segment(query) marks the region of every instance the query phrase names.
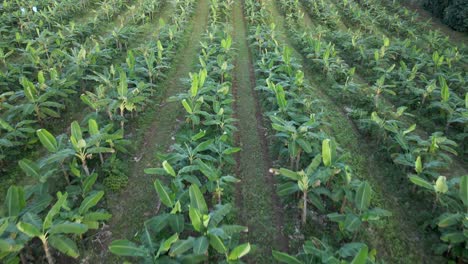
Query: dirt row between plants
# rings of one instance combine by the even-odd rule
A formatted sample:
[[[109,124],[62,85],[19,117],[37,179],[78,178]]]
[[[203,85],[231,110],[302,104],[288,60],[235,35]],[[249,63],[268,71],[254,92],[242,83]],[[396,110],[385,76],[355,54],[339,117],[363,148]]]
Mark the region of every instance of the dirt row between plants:
[[[238,176],[241,181],[237,187],[236,203],[238,208],[237,217],[244,225],[248,226],[249,230],[246,240],[256,245],[257,249],[249,258],[249,262],[256,263],[271,263],[271,249],[287,250],[288,246],[287,236],[284,232],[283,211],[276,191],[275,180],[269,172],[271,162],[267,144],[266,131],[257,95],[254,89],[256,85],[255,74],[247,38],[248,34],[243,9],[243,1],[236,1],[233,11],[233,20],[235,47],[238,52],[234,67],[233,90],[236,100],[235,104],[236,118],[238,118],[238,144],[242,149],[238,156]]]
[[[155,104],[143,114],[135,125],[137,128],[132,136],[136,141],[137,151],[133,153],[128,172],[128,186],[119,193],[112,193],[107,195],[107,205],[113,216],[106,231],[107,236],[101,248],[96,249],[96,260],[100,263],[111,263],[116,259],[107,252],[107,244],[116,239],[123,238],[130,239],[142,229],[143,219],[148,218],[156,214],[159,208],[158,198],[153,186],[154,176],[145,174],[144,169],[150,167],[156,167],[155,158],[157,153],[165,153],[173,142],[172,138],[181,122],[177,119],[183,114],[183,109],[178,102],[166,102],[166,99],[186,90],[187,84],[183,81],[188,78],[190,71],[194,68],[201,38],[206,29],[208,20],[209,4],[208,0],[199,0],[192,19],[188,25],[188,29],[173,66],[165,81],[157,86],[162,89],[160,98],[155,100]]]

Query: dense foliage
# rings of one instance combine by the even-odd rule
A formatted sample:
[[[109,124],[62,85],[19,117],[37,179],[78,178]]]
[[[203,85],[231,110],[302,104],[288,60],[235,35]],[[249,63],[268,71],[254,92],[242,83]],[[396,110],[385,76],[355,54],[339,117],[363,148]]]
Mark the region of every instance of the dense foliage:
[[[443,0],[424,0],[423,4],[425,8],[429,10],[433,14],[437,17],[442,19],[445,24],[458,31],[464,32],[468,32],[468,2],[464,0],[449,0],[451,1]]]

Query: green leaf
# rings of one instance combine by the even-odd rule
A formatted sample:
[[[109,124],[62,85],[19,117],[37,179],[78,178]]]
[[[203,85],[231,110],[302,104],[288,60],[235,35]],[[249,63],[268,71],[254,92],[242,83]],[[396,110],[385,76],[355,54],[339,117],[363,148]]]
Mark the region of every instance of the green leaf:
[[[213,234],[209,234],[209,242],[210,244],[218,253],[223,254],[227,252],[227,249],[223,242],[218,236]]]
[[[158,194],[160,198],[162,203],[166,206],[170,208],[172,208],[174,205],[173,201],[170,196],[167,192],[166,190],[159,180],[155,180],[154,185],[155,189]]]
[[[45,148],[49,151],[54,153],[58,151],[58,145],[56,140],[54,136],[49,132],[45,129],[40,129],[36,131],[36,133],[40,141]]]
[[[191,237],[185,240],[180,240],[173,244],[170,251],[169,255],[175,257],[173,256],[178,256],[184,253],[192,248],[193,246],[194,239]]]
[[[31,224],[24,222],[19,221],[17,225],[18,230],[30,237],[40,237],[42,234],[40,230],[35,226]]]
[[[198,74],[194,74],[192,75],[191,92],[191,97],[195,97],[197,95],[199,86],[199,78]]]
[[[81,140],[83,140],[82,135],[81,127],[77,121],[73,121],[71,125],[71,135],[78,143]]]
[[[192,184],[189,189],[190,202],[190,206],[199,210],[201,214],[207,214],[208,212],[208,208],[205,200],[202,193],[197,185]]]
[[[144,257],[149,255],[148,251],[144,248],[140,247],[134,243],[130,241],[126,240],[114,240],[109,247],[109,250],[114,254],[121,256],[140,257]]]
[[[16,186],[12,185],[13,186],[10,186],[7,192],[5,204],[8,211],[8,216],[13,217],[18,216],[23,209],[25,208],[26,204],[24,189],[21,187]]]
[[[303,264],[303,262],[292,256],[285,253],[273,250],[272,252],[274,259],[280,262],[290,264]]]
[[[410,181],[415,184],[419,186],[430,190],[434,190],[434,188],[432,184],[420,177],[415,175],[410,175],[412,176],[409,176]]]
[[[301,176],[297,173],[288,169],[282,168],[280,170],[280,174],[286,177],[295,181],[299,181],[301,178]]]
[[[67,222],[59,224],[55,225],[54,225],[50,228],[49,233],[52,234],[76,234],[78,235],[86,233],[88,231],[88,227],[86,225],[78,223]]]
[[[170,175],[174,177],[176,177],[176,174],[173,168],[167,161],[166,159],[165,161],[163,161],[162,165],[165,171]]]
[[[362,211],[367,210],[370,204],[371,198],[371,193],[372,191],[370,186],[368,182],[364,181],[360,185],[357,191],[355,201],[358,210]]]
[[[354,232],[358,230],[360,227],[362,223],[362,221],[356,215],[352,214],[347,214],[344,223],[346,230],[350,232]]]
[[[162,242],[158,251],[158,254],[164,253],[168,251],[172,245],[174,243],[178,241],[179,237],[177,233],[175,233],[170,237]]]
[[[437,180],[436,179],[436,184],[434,186],[434,190],[439,193],[444,193],[448,192],[448,186],[446,181],[446,177],[444,176],[439,176]]]
[[[231,261],[240,259],[241,258],[249,253],[251,249],[250,243],[247,243],[240,245],[233,249],[229,255],[227,260],[231,260]]]
[[[324,139],[322,143],[322,157],[324,165],[328,167],[331,166],[336,154],[336,147],[334,143],[329,139]]]
[[[79,208],[79,214],[83,214],[87,212],[88,212],[88,210],[96,205],[101,200],[104,195],[104,191],[100,191],[86,197],[81,204]]]
[[[52,222],[54,217],[58,214],[61,208],[65,205],[67,197],[68,197],[68,193],[64,193],[63,195],[59,192],[57,193],[58,199],[58,200],[54,205],[49,211],[44,220],[43,227],[44,230],[46,230],[52,226]]]
[[[27,175],[36,179],[40,179],[41,178],[39,166],[34,162],[28,159],[23,159],[18,162],[18,163],[20,167],[26,174]]]
[[[79,255],[79,251],[77,246],[75,242],[69,238],[64,236],[61,236],[53,235],[48,238],[48,240],[51,246],[64,254],[74,258],[77,258]]]
[[[465,206],[468,207],[468,175],[464,175],[466,176],[462,176],[460,180],[460,189],[459,194],[460,198]]]
[[[198,238],[194,240],[193,250],[194,254],[199,255],[203,255],[207,252],[209,245],[209,243],[207,237],[203,236]]]
[[[193,112],[192,108],[190,106],[185,99],[183,101],[182,99],[182,104],[185,109],[187,113],[192,114]]]
[[[117,88],[118,94],[121,97],[126,97],[128,92],[128,86],[126,73],[122,70],[120,72],[120,80],[119,84]]]
[[[201,220],[202,216],[199,211],[199,210],[190,206],[189,211],[189,216],[193,227],[196,231],[201,232],[203,227],[202,218]]]
[[[420,174],[423,170],[423,168],[421,158],[422,157],[418,156],[415,163],[415,171],[418,173],[416,174]]]
[[[82,193],[86,195],[88,193],[92,190],[92,188],[96,181],[98,177],[98,174],[96,173],[94,173],[89,176],[85,178],[83,182]]]
[[[367,262],[368,252],[368,248],[365,244],[360,250],[356,256],[354,258],[351,263],[352,264],[366,264]]]
[[[438,220],[438,221],[437,225],[442,228],[445,228],[454,225],[458,223],[463,219],[463,215],[458,213],[456,214],[450,214],[442,215]]]
[[[96,120],[92,119],[89,119],[88,121],[89,133],[93,136],[98,135],[99,133],[99,128],[97,123]]]

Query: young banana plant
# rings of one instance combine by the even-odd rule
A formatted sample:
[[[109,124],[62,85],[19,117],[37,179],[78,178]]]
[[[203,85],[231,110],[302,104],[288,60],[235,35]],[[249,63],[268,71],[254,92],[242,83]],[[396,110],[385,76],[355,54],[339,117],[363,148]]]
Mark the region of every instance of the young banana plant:
[[[358,264],[375,263],[376,251],[374,250],[369,251],[368,246],[362,243],[350,243],[344,244],[338,251],[330,245],[312,236],[312,239],[305,242],[300,253],[295,256],[289,255],[285,253],[273,250],[272,253],[274,259],[281,263],[294,264],[319,263],[330,264],[336,263],[347,264]]]
[[[302,224],[305,226],[307,219],[307,205],[309,201],[308,193],[314,190],[312,189],[319,187],[323,179],[321,179],[321,175],[317,169],[321,163],[321,155],[317,155],[312,161],[305,171],[303,170],[296,172],[290,170],[282,167],[279,171],[279,174],[287,178],[288,182],[285,183],[279,186],[278,191],[280,196],[284,196],[293,194],[297,192],[302,192],[302,211],[301,216]],[[319,196],[314,196],[314,201],[320,200]]]
[[[87,160],[92,158],[92,154],[113,153],[116,151],[112,148],[106,147],[100,147],[100,139],[96,121],[90,121],[90,125],[89,131],[92,136],[84,140],[82,131],[80,126],[78,122],[74,121],[71,125],[71,132],[70,141],[72,145],[73,150],[75,151],[74,156],[80,160],[82,167],[88,177],[90,174],[89,168],[87,164]]]
[[[365,181],[359,184],[356,188],[354,199],[354,204],[350,205],[345,208],[345,213],[332,213],[327,215],[330,220],[338,223],[340,230],[346,234],[350,233],[356,236],[358,231],[361,229],[361,225],[365,222],[377,221],[384,217],[388,217],[392,215],[389,211],[379,208],[370,208],[371,199],[372,195],[372,190],[370,184]]]
[[[16,226],[19,231],[23,233],[31,239],[35,238],[39,238],[42,243],[43,247],[48,263],[51,264],[56,263],[51,253],[51,247],[56,249],[65,254],[76,259],[79,255],[78,247],[74,241],[67,236],[70,235],[81,235],[87,232],[88,227],[84,224],[56,219],[62,210],[62,208],[68,210],[67,201],[68,193],[63,194],[59,192],[57,195],[57,201],[49,211],[44,219],[41,218],[37,215],[26,215],[18,222]]]

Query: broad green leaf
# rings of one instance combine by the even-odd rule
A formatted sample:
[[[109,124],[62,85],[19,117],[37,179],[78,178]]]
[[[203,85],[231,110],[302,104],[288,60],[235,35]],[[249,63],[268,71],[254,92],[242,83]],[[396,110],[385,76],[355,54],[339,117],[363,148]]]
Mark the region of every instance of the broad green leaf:
[[[465,206],[468,207],[468,175],[464,175],[466,176],[462,176],[460,180],[460,189],[459,194],[460,198]]]
[[[2,258],[2,256],[12,252],[19,252],[23,247],[23,245],[14,244],[13,241],[9,240],[0,239],[0,261]],[[5,264],[9,264],[8,262]]]
[[[333,162],[336,150],[333,148],[335,147],[333,143],[330,139],[326,139],[322,141],[322,157],[324,165],[328,167],[331,166],[332,162]]]
[[[40,179],[41,178],[39,166],[34,162],[30,160],[26,159],[23,159],[18,162],[18,163],[20,167],[27,175],[36,179]]]
[[[120,81],[118,87],[117,86],[118,95],[123,98],[126,98],[128,91],[128,86],[126,73],[122,70],[120,72]]]
[[[49,132],[45,129],[40,129],[36,131],[36,133],[39,139],[42,144],[48,151],[53,152],[53,153],[58,151],[58,145],[56,140],[54,136]]]
[[[218,236],[213,234],[209,234],[209,242],[210,244],[218,253],[223,254],[227,252],[227,249],[223,242]]]
[[[182,104],[185,109],[187,113],[192,114],[193,112],[192,108],[191,107],[187,102],[185,99],[183,101],[182,99]]]
[[[89,133],[93,136],[98,135],[99,133],[99,128],[97,123],[96,120],[92,119],[89,119],[88,124],[89,129]]]
[[[189,211],[189,216],[193,227],[196,231],[201,232],[203,227],[202,218],[201,220],[202,216],[199,211],[199,210],[190,206]]]
[[[371,198],[371,193],[372,191],[370,186],[368,182],[364,181],[360,185],[357,191],[355,201],[358,210],[362,211],[367,210],[370,204]]]
[[[165,171],[170,175],[174,177],[176,177],[176,174],[173,168],[167,161],[166,159],[165,161],[163,161],[162,165]]]
[[[462,215],[458,213],[456,214],[447,214],[440,217],[437,224],[439,227],[444,228],[454,225],[458,223],[463,219],[463,215]]]
[[[367,262],[368,252],[368,248],[365,244],[354,258],[351,263],[352,264],[366,264]]]
[[[12,185],[13,186],[10,186],[7,192],[5,204],[8,211],[8,216],[13,217],[18,216],[23,209],[25,208],[26,204],[25,195],[23,187],[20,187]]]
[[[175,233],[170,237],[162,242],[158,251],[158,254],[164,253],[168,251],[171,248],[172,244],[178,241],[179,237],[177,233]]]
[[[415,175],[410,175],[412,176],[409,176],[410,181],[419,186],[430,190],[434,190],[434,188],[432,184],[420,177]]]
[[[461,243],[466,241],[466,238],[462,231],[460,232],[455,231],[453,232],[443,234],[440,238],[443,241],[448,242],[452,244],[456,244]]]
[[[303,262],[292,256],[285,253],[273,250],[272,252],[274,259],[282,263],[293,264],[303,264]]]
[[[145,248],[139,246],[132,242],[127,240],[114,240],[109,247],[109,250],[114,254],[121,256],[140,257],[144,257],[150,254],[148,252]]]
[[[439,176],[437,180],[436,179],[436,184],[434,186],[434,190],[439,193],[444,193],[448,192],[448,186],[446,181],[446,177],[444,176]]]
[[[198,238],[194,240],[193,250],[194,254],[200,255],[204,255],[207,251],[209,246],[209,243],[207,237],[203,236]]]
[[[61,208],[65,205],[68,195],[68,193],[64,193],[63,196],[59,191],[57,194],[58,199],[56,203],[54,205],[49,211],[44,220],[43,226],[43,230],[45,230],[49,229],[52,225],[53,219],[59,212]]]
[[[191,97],[195,97],[197,95],[199,86],[199,78],[198,74],[194,74],[195,75],[192,75],[191,92]]]
[[[250,243],[247,243],[240,245],[233,249],[229,255],[227,260],[231,260],[231,261],[240,259],[241,258],[249,253],[251,248]]]
[[[174,257],[175,256],[179,256],[181,255],[192,248],[193,246],[194,239],[191,237],[185,240],[180,240],[173,244],[170,251],[169,255]]]
[[[350,231],[348,232],[353,232],[357,231],[360,227],[362,223],[362,222],[360,219],[360,218],[353,214],[347,214],[344,223],[346,230]]]
[[[95,183],[98,177],[98,174],[96,173],[94,173],[84,179],[82,190],[82,193],[86,195],[88,193],[92,190],[93,186]]]
[[[42,234],[40,230],[35,226],[31,224],[25,222],[21,222],[21,220],[17,225],[18,230],[30,237],[40,237]]]
[[[48,238],[48,240],[51,246],[66,255],[71,257],[76,258],[79,256],[79,251],[77,246],[75,242],[69,238],[64,236],[61,236],[53,235]]]
[[[199,210],[201,214],[207,214],[208,212],[208,208],[205,200],[202,193],[197,185],[192,184],[189,189],[190,202],[190,206]]]
[[[71,136],[77,141],[79,141],[83,139],[82,137],[82,133],[81,128],[78,122],[77,121],[73,121],[71,125]]]
[[[420,174],[423,170],[423,168],[421,158],[422,157],[418,156],[415,163],[415,171],[418,173],[416,174]]]
[[[82,214],[86,213],[91,208],[95,206],[101,200],[104,195],[104,191],[100,191],[86,197],[81,204],[79,208],[79,213]]]
[[[57,224],[52,226],[49,230],[49,234],[74,234],[78,235],[86,233],[88,231],[88,227],[86,225],[78,223],[66,222],[65,223]]]
[[[280,174],[295,181],[299,181],[301,178],[301,176],[297,173],[288,169],[284,168],[281,168],[280,170]]]
[[[155,189],[158,194],[160,198],[162,203],[167,206],[167,207],[172,208],[174,205],[173,201],[170,196],[167,192],[166,190],[159,180],[155,180],[154,185]]]

